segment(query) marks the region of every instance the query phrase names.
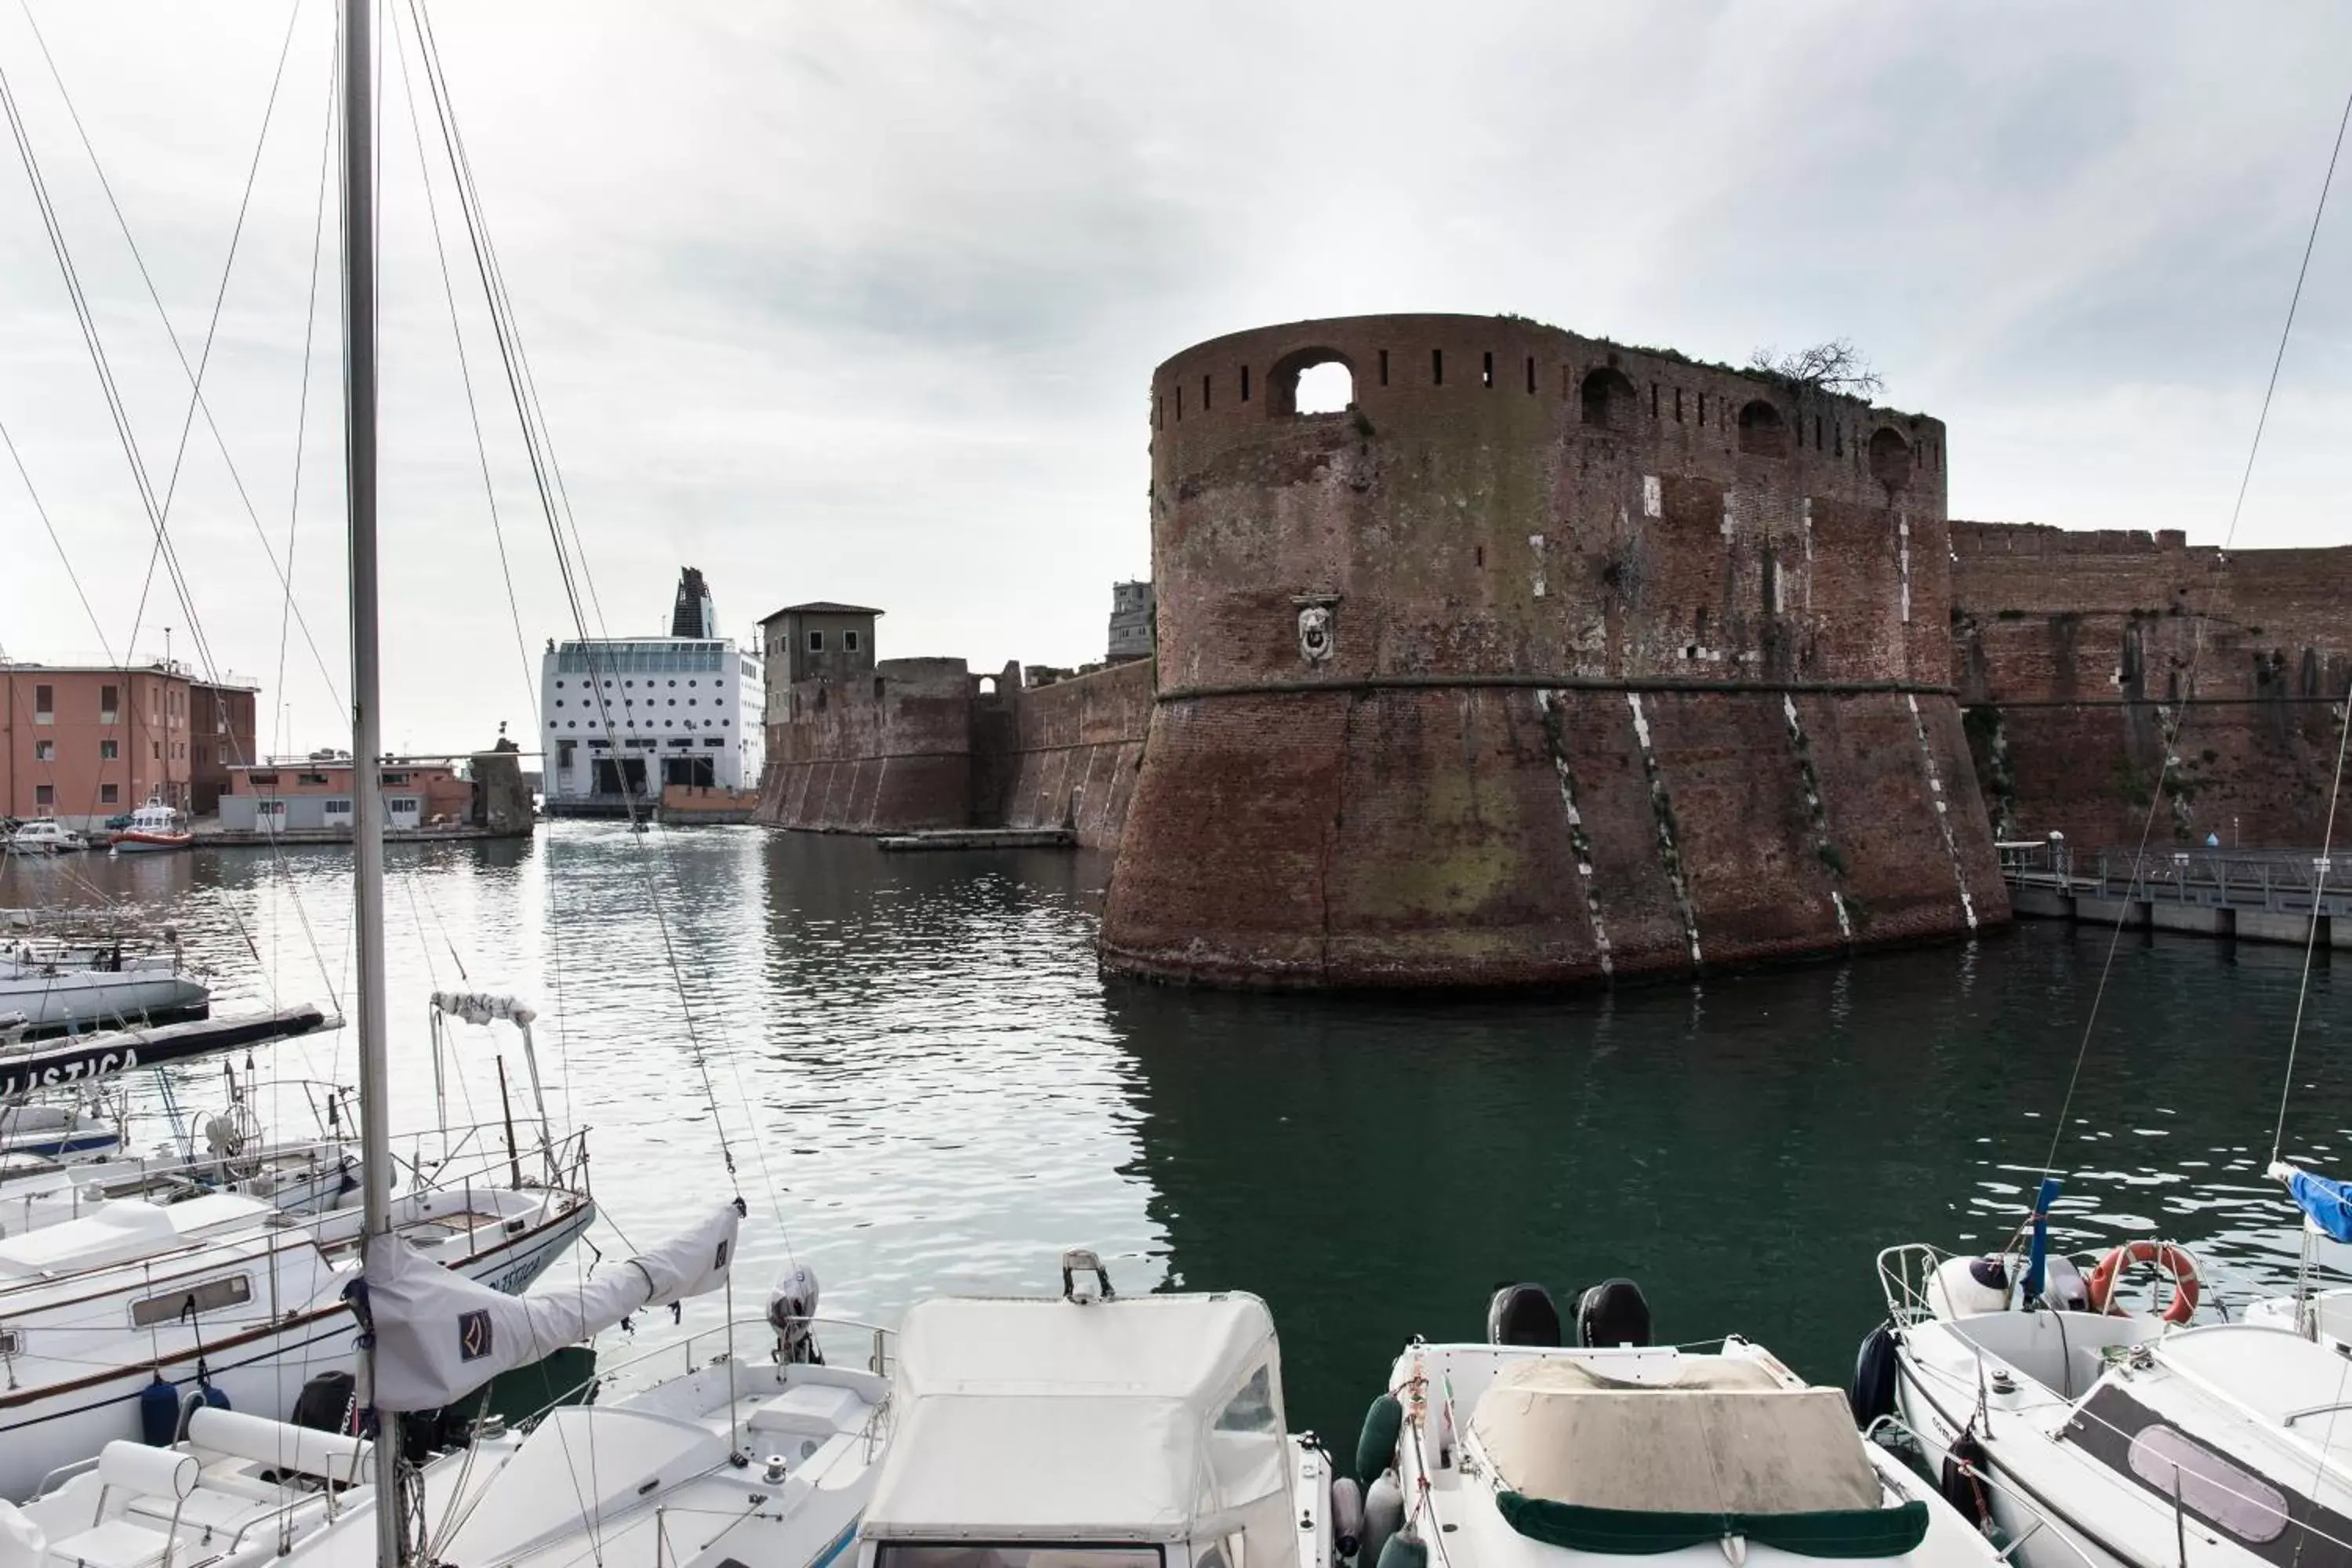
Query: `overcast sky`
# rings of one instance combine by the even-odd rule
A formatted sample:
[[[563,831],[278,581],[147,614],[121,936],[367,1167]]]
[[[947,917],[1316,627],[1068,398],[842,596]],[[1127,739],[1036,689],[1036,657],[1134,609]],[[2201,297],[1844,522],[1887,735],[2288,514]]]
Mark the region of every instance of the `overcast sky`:
[[[1203,337],[1297,317],[1393,310],[1507,311],[1716,360],[1850,335],[1887,377],[1886,400],[1948,421],[1954,516],[2169,529],[2221,540],[2352,68],[2352,8],[2157,5],[1231,3],[444,4],[433,16],[608,631],[663,630],[678,565],[702,567],[731,635],[779,605],[820,596],[883,605],[882,653],[1071,664],[1101,654],[1112,580],[1148,572],[1146,390],[1153,364]],[[253,515],[199,418],[183,460],[170,525],[213,659],[264,681],[264,743],[333,744],[347,733],[334,293],[320,293],[298,507],[296,436],[332,26],[331,6],[302,0],[205,383]],[[397,54],[386,53],[384,99],[383,535],[387,739],[404,749],[471,748],[506,720],[529,731],[538,649],[571,626],[469,266],[452,261],[529,661],[520,653],[433,248]],[[15,473],[0,464],[0,648],[58,659],[110,647],[189,655],[188,614],[160,573],[139,616],[152,540],[16,157],[0,143],[0,409],[72,564],[60,562]],[[290,15],[285,5],[34,0],[37,21],[191,362],[202,346]],[[2352,478],[2352,196],[2340,190],[2323,230],[2238,545],[2343,543]],[[23,14],[0,11],[0,48],[159,494],[188,416],[187,385]],[[285,631],[275,568],[290,543],[299,624]]]

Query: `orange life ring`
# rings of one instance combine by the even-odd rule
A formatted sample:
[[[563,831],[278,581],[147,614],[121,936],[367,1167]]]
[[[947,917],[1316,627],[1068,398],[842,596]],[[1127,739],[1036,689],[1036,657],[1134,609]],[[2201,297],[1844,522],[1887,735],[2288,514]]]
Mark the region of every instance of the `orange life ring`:
[[[2116,1247],[2098,1262],[2086,1282],[2089,1304],[2094,1311],[2125,1315],[2122,1310],[2111,1304],[2114,1289],[2123,1270],[2133,1264],[2154,1263],[2173,1280],[2173,1296],[2161,1315],[2163,1321],[2177,1325],[2187,1323],[2193,1316],[2199,1302],[2202,1281],[2198,1265],[2192,1254],[2176,1244],[2143,1238]]]

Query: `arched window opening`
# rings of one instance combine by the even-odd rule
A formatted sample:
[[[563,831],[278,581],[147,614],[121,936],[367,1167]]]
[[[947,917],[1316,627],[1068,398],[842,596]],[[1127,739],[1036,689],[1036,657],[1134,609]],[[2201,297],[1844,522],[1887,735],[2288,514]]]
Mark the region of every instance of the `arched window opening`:
[[[1585,426],[1605,428],[1625,428],[1631,425],[1636,405],[1637,391],[1630,378],[1615,368],[1602,366],[1587,374],[1580,384],[1581,420]]]
[[[993,675],[984,675],[977,678],[977,693],[982,696],[993,696],[997,694],[996,679]]]
[[[1769,402],[1758,398],[1744,405],[1738,415],[1738,447],[1741,453],[1778,458],[1787,456],[1789,448],[1788,429],[1778,410]]]
[[[1344,413],[1354,406],[1354,370],[1349,361],[1335,351],[1318,348],[1297,351],[1276,363],[1268,373],[1266,405],[1269,414],[1277,416]]]
[[[1871,437],[1867,450],[1869,468],[1874,479],[1891,488],[1899,489],[1907,485],[1912,471],[1912,453],[1909,445],[1900,433],[1891,427],[1882,426]]]

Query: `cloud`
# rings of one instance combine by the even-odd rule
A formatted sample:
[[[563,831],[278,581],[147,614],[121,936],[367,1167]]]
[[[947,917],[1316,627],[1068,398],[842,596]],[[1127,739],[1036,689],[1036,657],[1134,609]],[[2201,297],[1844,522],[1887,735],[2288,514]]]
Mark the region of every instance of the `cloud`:
[[[2219,533],[2228,515],[2341,98],[2352,16],[2316,4],[2275,7],[2261,26],[2189,5],[1914,8],[1832,0],[1790,6],[1322,4],[870,3],[842,8],[483,2],[434,12],[457,104],[606,618],[616,632],[660,625],[679,564],[703,567],[731,631],[777,604],[822,595],[887,605],[884,652],[1069,663],[1100,652],[1110,580],[1147,571],[1145,389],[1152,365],[1192,341],[1265,321],[1373,310],[1507,310],[1715,359],[1845,334],[1888,376],[1890,398],[1951,425],[1955,514]],[[460,748],[529,713],[535,648],[571,627],[475,281],[452,259],[490,479],[486,492],[420,185],[398,55],[384,68],[383,531],[389,729],[396,744]],[[313,669],[298,631],[279,677],[280,600],[257,531],[200,423],[173,513],[198,615],[221,661],[265,679],[303,746],[338,739],[343,643],[337,372],[325,342],[314,359],[294,505],[303,339],[331,44],[325,6],[302,8],[205,384],[270,550],[285,555],[330,673]],[[157,11],[109,2],[36,10],[184,343],[200,344],[289,13],[219,1]],[[0,404],[111,642],[129,636],[152,542],[19,176],[0,173]],[[152,468],[169,468],[187,388],[21,17],[0,17],[0,61],[24,104]],[[2346,485],[2343,221],[2328,223],[2239,543],[2336,542]],[[18,488],[0,482],[0,634],[12,656],[59,656],[98,641]],[[147,607],[141,647],[185,648],[185,613],[163,595]],[[516,592],[511,612],[487,497],[493,493]]]

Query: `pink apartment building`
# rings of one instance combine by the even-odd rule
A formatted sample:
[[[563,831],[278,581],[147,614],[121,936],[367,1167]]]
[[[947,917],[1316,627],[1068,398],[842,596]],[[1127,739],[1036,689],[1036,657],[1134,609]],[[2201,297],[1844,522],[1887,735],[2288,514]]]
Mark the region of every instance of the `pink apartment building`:
[[[139,668],[0,662],[0,815],[23,818],[51,816],[77,829],[95,826],[154,797],[199,816],[215,811],[234,764],[254,757],[257,685],[231,677],[216,683],[196,679],[184,663],[158,661]]]

